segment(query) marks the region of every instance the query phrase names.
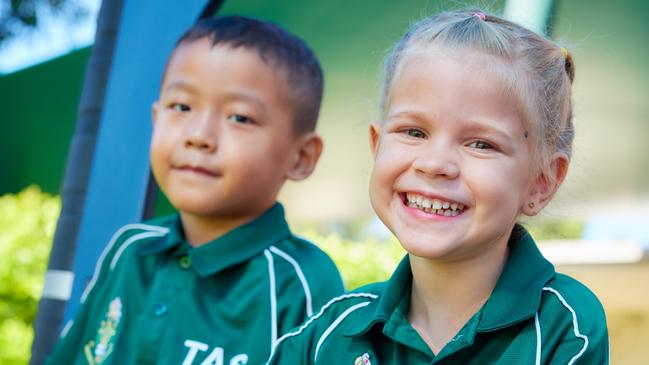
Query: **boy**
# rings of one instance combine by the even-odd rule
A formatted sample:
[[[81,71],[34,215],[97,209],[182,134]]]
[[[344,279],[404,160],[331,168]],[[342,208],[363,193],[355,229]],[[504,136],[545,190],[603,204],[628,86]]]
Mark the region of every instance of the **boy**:
[[[116,233],[99,260],[96,271],[82,298],[83,306],[47,364],[258,364],[267,359],[278,337],[300,323],[318,307],[343,290],[339,274],[331,260],[316,247],[291,235],[276,197],[285,180],[302,180],[310,175],[321,153],[322,141],[314,131],[322,94],[322,71],[313,53],[301,40],[275,25],[244,17],[232,16],[201,21],[181,37],[166,67],[159,100],[153,104],[154,127],[151,143],[151,167],[157,182],[179,213],[147,224],[126,225]]]

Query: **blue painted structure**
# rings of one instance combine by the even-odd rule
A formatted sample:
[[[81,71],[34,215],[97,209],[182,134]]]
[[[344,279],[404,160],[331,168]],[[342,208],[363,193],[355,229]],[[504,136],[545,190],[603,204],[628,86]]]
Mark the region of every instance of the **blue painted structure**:
[[[77,311],[80,298],[86,283],[90,280],[97,260],[112,234],[122,225],[140,220],[144,217],[147,204],[147,196],[151,182],[149,166],[148,143],[151,131],[151,103],[156,100],[161,76],[167,59],[177,38],[197,19],[209,1],[204,0],[163,1],[149,0],[125,0],[123,7],[103,110],[80,228],[73,270],[75,274],[72,292],[65,309],[64,321],[71,319]]]

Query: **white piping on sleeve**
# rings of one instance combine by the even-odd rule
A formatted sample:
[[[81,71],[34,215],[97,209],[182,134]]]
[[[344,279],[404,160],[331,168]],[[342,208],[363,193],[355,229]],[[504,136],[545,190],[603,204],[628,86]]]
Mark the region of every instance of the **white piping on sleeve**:
[[[588,337],[580,333],[576,314],[574,310],[566,301],[563,297],[556,289],[549,287],[544,287],[543,290],[545,291],[549,291],[556,295],[560,301],[570,312],[572,316],[572,320],[574,333],[576,337],[581,338],[584,342],[582,349],[571,359],[568,365],[572,365],[577,360],[584,354],[588,346],[589,342]]]
[[[128,224],[122,227],[115,232],[111,238],[108,244],[104,249],[101,254],[95,266],[95,269],[91,280],[87,286],[84,290],[81,297],[81,304],[86,300],[87,296],[94,286],[95,285],[99,275],[100,269],[106,256],[111,250],[118,238],[125,232],[129,230],[135,229],[139,229],[159,232],[159,233],[163,234],[167,234],[170,230],[168,228],[143,224],[139,224]]]
[[[371,300],[366,302],[363,302],[350,307],[341,314],[324,332],[319,339],[316,346],[314,358],[314,362],[317,360],[319,349],[326,339],[338,326],[346,317],[354,311],[370,304]]]
[[[371,293],[349,293],[333,298],[323,306],[321,308],[318,313],[311,317],[296,330],[285,334],[277,340],[276,346],[272,350],[268,360],[268,363],[272,358],[276,348],[279,344],[288,338],[296,336],[302,333],[310,324],[323,315],[328,308],[335,303],[345,299],[358,297],[363,298],[375,299],[379,296]]]
[[[135,235],[126,240],[119,248],[116,252],[110,264],[110,269],[113,270],[117,263],[121,255],[131,244],[143,239],[153,237],[162,237],[167,233],[151,232],[144,232]]]
[[[309,318],[313,313],[312,298],[310,288],[302,270],[300,266],[296,260],[285,252],[281,250],[274,246],[270,246],[270,251],[278,255],[287,261],[293,266],[300,281],[303,287],[304,292],[306,300],[306,313]]]
[[[63,328],[60,334],[60,338],[61,338],[65,337],[74,323],[74,320],[68,320],[68,321]]]
[[[267,260],[268,264],[269,277],[270,287],[270,291],[271,331],[271,353],[274,348],[277,342],[277,312],[275,276],[274,267],[274,263],[272,255],[268,249],[264,249],[264,254]]]
[[[538,312],[536,312],[534,317],[535,321],[536,335],[537,340],[536,347],[536,354],[535,365],[540,365],[541,363],[541,347],[542,349],[541,342],[541,331],[540,324],[538,316]]]

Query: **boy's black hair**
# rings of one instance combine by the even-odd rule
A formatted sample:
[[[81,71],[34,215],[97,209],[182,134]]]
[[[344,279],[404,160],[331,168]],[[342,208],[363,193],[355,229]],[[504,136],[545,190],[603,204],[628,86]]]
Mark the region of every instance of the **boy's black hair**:
[[[290,102],[294,105],[294,115],[293,130],[298,135],[315,129],[323,92],[323,73],[320,65],[314,53],[303,40],[285,30],[276,24],[244,16],[225,16],[223,17],[209,18],[201,20],[185,32],[177,42],[176,48],[182,44],[205,38],[211,40],[213,46],[220,45],[226,45],[233,48],[242,47],[257,51],[263,62],[268,63],[272,62],[285,71],[288,83],[285,88],[289,93]]]

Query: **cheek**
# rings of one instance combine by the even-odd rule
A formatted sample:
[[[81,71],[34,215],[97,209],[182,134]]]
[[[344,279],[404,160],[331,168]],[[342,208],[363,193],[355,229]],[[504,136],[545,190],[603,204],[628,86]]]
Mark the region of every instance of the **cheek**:
[[[408,165],[405,161],[403,151],[400,152],[393,148],[387,143],[383,143],[379,148],[376,155],[370,181],[370,198],[373,206],[377,209],[377,206],[381,204],[387,204],[390,200],[394,191],[393,190],[399,178],[407,171]]]
[[[403,148],[399,148],[386,139],[379,147],[376,156],[374,166],[374,170],[378,177],[382,179],[394,179],[397,177],[407,169],[409,165],[408,151]]]
[[[165,132],[158,129],[154,129],[153,134],[151,138],[150,149],[150,154],[152,162],[165,157],[169,152],[169,136]]]
[[[476,200],[480,200],[484,202],[489,202],[491,206],[511,207],[513,209],[517,209],[527,187],[526,181],[524,174],[525,167],[509,161],[503,161],[494,164],[481,162],[477,162],[469,169],[464,170],[468,182]]]
[[[375,160],[371,176],[370,186],[372,190],[375,194],[382,189],[386,189],[391,187],[393,179],[394,172],[394,168],[391,163],[390,159],[388,155],[382,153],[378,153]]]

